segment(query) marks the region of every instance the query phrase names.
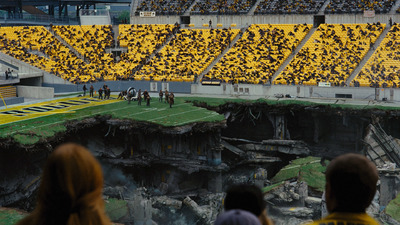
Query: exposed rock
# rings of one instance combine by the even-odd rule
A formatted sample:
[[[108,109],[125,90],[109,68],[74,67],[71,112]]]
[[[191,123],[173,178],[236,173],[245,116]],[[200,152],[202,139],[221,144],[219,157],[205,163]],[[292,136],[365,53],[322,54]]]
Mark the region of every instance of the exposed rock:
[[[175,209],[180,209],[182,206],[182,201],[177,200],[172,198],[170,198],[167,196],[158,196],[152,198],[152,206],[157,208],[166,207],[171,207]]]
[[[288,217],[306,218],[310,218],[311,219],[314,215],[314,210],[306,207],[274,207],[274,209],[279,211],[283,216]]]
[[[321,198],[313,197],[306,197],[305,200],[305,206],[307,207],[317,209],[315,208],[320,208],[322,203],[322,199]]]
[[[302,182],[298,182],[295,187],[295,192],[299,194],[300,205],[303,206],[305,205],[305,200],[308,196],[308,186],[306,182],[300,181]]]
[[[143,196],[143,192],[146,191],[139,188],[135,190],[133,201],[133,212],[132,212],[134,219],[134,224],[143,225],[151,225],[153,224],[152,217],[152,205],[151,201]]]
[[[274,225],[293,225],[306,224],[313,221],[310,219],[306,219],[291,217],[280,217],[270,216],[274,223]]]
[[[109,186],[105,186],[107,187],[104,187],[104,192],[103,190],[104,195],[106,195],[113,198],[124,199],[124,194],[127,190],[127,187],[125,186],[117,186],[113,187]]]
[[[168,192],[168,184],[164,182],[161,182],[159,186],[159,189],[160,193],[164,195],[165,194]]]
[[[261,188],[265,187],[265,185],[268,181],[267,178],[267,174],[268,174],[266,169],[262,168],[258,168],[254,175],[254,179],[255,185]]]
[[[296,183],[285,182],[285,184],[273,190],[270,194],[274,195],[273,196],[273,198],[269,197],[270,201],[271,201],[276,204],[280,205],[281,204],[285,204],[292,203],[300,199],[300,195],[299,194],[295,192],[295,187]]]
[[[187,197],[183,200],[183,204],[189,208],[196,216],[204,221],[205,224],[212,224],[212,210],[210,206],[200,206],[194,201],[189,197]]]

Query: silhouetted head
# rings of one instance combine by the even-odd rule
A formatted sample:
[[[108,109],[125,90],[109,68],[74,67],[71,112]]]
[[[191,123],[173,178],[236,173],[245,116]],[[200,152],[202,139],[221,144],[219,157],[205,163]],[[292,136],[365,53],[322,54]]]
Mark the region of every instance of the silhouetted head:
[[[225,210],[240,209],[248,211],[252,213],[257,216],[260,216],[265,209],[266,208],[266,204],[263,198],[262,191],[256,185],[238,184],[240,185],[235,185],[231,187],[227,191],[227,193],[225,198],[224,205]]]
[[[102,170],[100,164],[88,150],[82,146],[71,143],[59,145],[49,157],[45,165],[39,190],[37,206],[33,213],[24,220],[21,224],[110,224],[109,220],[106,216],[104,210],[104,202],[102,198],[103,180]]]
[[[235,210],[230,210],[223,213],[218,216],[214,224],[215,225],[261,225],[260,221],[258,219],[255,215],[250,212],[243,210],[233,209]]]
[[[331,161],[326,170],[326,197],[327,207],[329,212],[365,212],[366,208],[370,205],[376,191],[376,185],[379,177],[375,165],[364,156],[357,154],[349,153],[351,154],[345,154],[338,157]]]

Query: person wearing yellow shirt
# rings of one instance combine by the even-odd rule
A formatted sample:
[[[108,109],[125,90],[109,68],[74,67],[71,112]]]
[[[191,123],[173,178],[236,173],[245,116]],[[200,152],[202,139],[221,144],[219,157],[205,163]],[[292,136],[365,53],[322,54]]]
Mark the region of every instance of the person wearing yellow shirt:
[[[380,225],[377,221],[371,217],[366,212],[367,208],[371,203],[376,191],[376,186],[378,179],[378,173],[375,165],[364,156],[358,154],[351,153],[340,156],[331,161],[326,170],[326,183],[325,192],[326,204],[329,215],[308,225],[348,225],[352,224],[363,225]]]

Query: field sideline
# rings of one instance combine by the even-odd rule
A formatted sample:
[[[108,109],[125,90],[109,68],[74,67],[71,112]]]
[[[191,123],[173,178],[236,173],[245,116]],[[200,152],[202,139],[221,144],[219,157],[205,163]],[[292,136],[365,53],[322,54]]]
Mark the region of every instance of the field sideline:
[[[11,137],[22,144],[33,144],[43,138],[50,137],[56,133],[61,132],[66,130],[64,123],[69,120],[79,120],[99,115],[110,115],[114,118],[119,119],[129,119],[139,121],[146,121],[166,126],[179,126],[190,123],[197,122],[212,122],[225,120],[223,116],[213,111],[194,106],[183,97],[179,97],[175,98],[175,103],[170,109],[169,104],[163,102],[159,103],[158,98],[152,98],[151,105],[147,107],[144,101],[140,107],[134,100],[129,105],[127,101],[121,100],[117,100],[115,95],[109,100],[98,100],[97,98],[75,97],[57,98],[59,99],[26,105],[15,106],[0,110],[0,138],[4,138]]]
[[[371,109],[390,110],[399,110],[399,103],[393,102],[364,101],[347,99],[298,99],[294,98],[282,99],[273,98],[267,99],[244,99],[232,97],[228,98],[204,97],[183,96],[175,98],[175,103],[171,109],[167,103],[157,101],[159,97],[153,97],[150,106],[146,106],[144,101],[140,107],[134,101],[130,104],[126,101],[116,99],[116,95],[112,95],[110,100],[100,100],[96,98],[66,96],[40,102],[36,103],[16,105],[0,110],[0,138],[6,138],[10,137],[22,144],[34,144],[44,138],[51,137],[56,133],[66,131],[65,122],[71,120],[79,120],[92,117],[98,115],[110,115],[114,118],[119,119],[126,119],[138,121],[145,121],[165,126],[179,126],[196,122],[215,122],[224,120],[224,116],[204,108],[193,106],[193,101],[205,102],[210,106],[217,106],[229,102],[252,102],[267,103],[273,105],[288,105],[292,104],[305,105],[328,105],[335,108],[345,108],[359,110]]]

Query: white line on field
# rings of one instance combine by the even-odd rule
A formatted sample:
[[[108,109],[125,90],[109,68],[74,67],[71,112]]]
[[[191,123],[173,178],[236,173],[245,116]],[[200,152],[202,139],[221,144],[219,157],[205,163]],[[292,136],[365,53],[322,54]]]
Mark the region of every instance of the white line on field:
[[[177,125],[185,124],[190,123],[196,121],[200,120],[199,119],[198,117],[197,119],[189,120],[191,121],[186,121],[183,123],[184,122],[176,124]],[[203,119],[216,116],[219,114],[214,114],[216,115],[211,115],[200,118],[201,119]]]
[[[123,109],[131,108],[130,106],[126,106],[128,107],[119,108],[106,111],[103,111],[92,114],[93,115],[108,112],[106,113],[111,112]],[[40,128],[45,126],[49,126],[65,122],[63,119],[62,121],[58,121],[53,123],[41,125],[39,126],[35,126],[35,128]],[[28,128],[26,129],[19,129],[10,133],[7,133],[10,135],[19,132],[31,129],[33,128]],[[51,115],[47,115],[45,116],[44,116],[32,118],[22,120],[11,122],[9,123],[19,122],[27,120],[35,119],[49,116]],[[72,119],[78,119],[86,117],[90,117],[87,115],[83,115],[85,116],[80,116]],[[149,110],[143,112],[139,112],[131,115],[136,115],[144,113],[149,112]],[[157,108],[150,108],[149,107],[150,111],[157,110]],[[176,106],[184,105],[188,103],[183,103],[181,104],[177,104]],[[97,106],[101,106],[106,104],[101,104],[103,105],[95,105]],[[73,110],[67,110],[69,111],[65,111],[65,112],[69,112]],[[80,108],[82,109],[87,108],[89,107],[83,107],[85,108]],[[2,125],[9,124],[7,123],[3,124],[0,125]]]
[[[170,114],[168,115],[155,118],[154,118],[148,121],[153,121],[168,117],[170,117],[183,114],[196,111],[202,110],[204,108],[199,108],[197,109],[191,110],[183,112],[172,114]]]

